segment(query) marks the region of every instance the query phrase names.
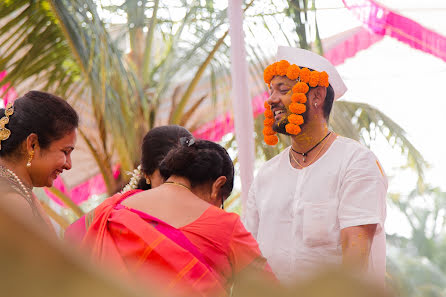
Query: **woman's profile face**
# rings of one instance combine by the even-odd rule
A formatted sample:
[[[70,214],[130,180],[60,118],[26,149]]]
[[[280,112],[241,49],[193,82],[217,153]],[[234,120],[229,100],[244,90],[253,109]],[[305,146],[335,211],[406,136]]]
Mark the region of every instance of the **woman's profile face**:
[[[34,157],[28,170],[34,187],[42,187],[44,186],[51,187],[54,181],[64,170],[68,170],[72,168],[71,159],[71,154],[75,146],[77,135],[76,128],[74,130],[68,133],[63,137],[50,143],[50,144],[46,149],[36,148]]]

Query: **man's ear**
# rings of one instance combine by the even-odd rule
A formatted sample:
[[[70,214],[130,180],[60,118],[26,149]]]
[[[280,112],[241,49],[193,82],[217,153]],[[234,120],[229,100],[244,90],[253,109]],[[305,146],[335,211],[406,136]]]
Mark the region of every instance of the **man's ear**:
[[[227,179],[225,176],[220,176],[213,182],[211,192],[212,190],[211,195],[212,199],[214,200],[218,199],[218,196],[220,192],[221,187],[226,183]]]
[[[316,94],[315,92],[316,98],[317,98],[319,103],[322,104],[324,103],[327,92],[327,88],[326,87],[318,86],[315,90]]]

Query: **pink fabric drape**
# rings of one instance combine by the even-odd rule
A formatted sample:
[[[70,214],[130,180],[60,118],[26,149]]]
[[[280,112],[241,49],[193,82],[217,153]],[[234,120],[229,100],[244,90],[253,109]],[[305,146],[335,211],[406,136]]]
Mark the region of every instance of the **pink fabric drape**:
[[[98,195],[106,193],[107,189],[103,178],[101,174],[98,174],[93,177],[82,183],[74,187],[70,190],[68,189],[60,176],[54,181],[53,186],[69,197],[77,204],[79,204],[89,199],[91,195]],[[44,188],[46,194],[60,205],[66,205],[46,188]],[[120,173],[120,168],[119,164],[114,167],[113,171],[113,175],[115,179],[117,178]]]
[[[11,85],[8,83],[3,84],[2,81],[7,74],[7,72],[5,71],[0,71],[0,97],[1,99],[2,97],[5,107],[8,102],[12,102],[18,97],[16,92],[14,88],[13,87],[8,90],[8,87]]]
[[[363,23],[376,34],[381,35],[388,35],[400,41],[405,43],[414,48],[433,55],[446,62],[446,37],[431,30],[410,19],[399,14],[372,0],[343,0],[344,5],[357,16],[359,20]]]
[[[369,30],[361,27],[358,31],[347,39],[341,42],[331,49],[326,50],[324,53],[324,57],[328,59],[334,66],[339,65],[344,63],[346,59],[353,57],[360,51],[364,50],[368,48],[375,43],[382,40],[383,36],[375,34]]]
[[[233,112],[229,111],[224,114],[219,116],[215,119],[205,124],[193,132],[194,137],[214,141],[220,141],[223,136],[234,131]],[[263,103],[268,97],[268,92],[263,92],[265,93],[255,96],[252,100],[252,112],[254,118],[263,113],[265,109]]]

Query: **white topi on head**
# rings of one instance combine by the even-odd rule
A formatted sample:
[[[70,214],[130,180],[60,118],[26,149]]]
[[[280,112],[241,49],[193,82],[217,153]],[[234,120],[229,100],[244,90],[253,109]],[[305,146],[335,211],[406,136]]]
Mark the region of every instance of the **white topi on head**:
[[[310,51],[298,48],[279,46],[277,53],[277,61],[284,60],[288,61],[290,64],[294,64],[302,68],[303,67],[309,68],[320,72],[325,71],[328,75],[330,84],[333,88],[335,96],[334,95],[334,100],[336,100],[342,96],[347,90],[347,88],[335,67],[325,58],[317,54]]]

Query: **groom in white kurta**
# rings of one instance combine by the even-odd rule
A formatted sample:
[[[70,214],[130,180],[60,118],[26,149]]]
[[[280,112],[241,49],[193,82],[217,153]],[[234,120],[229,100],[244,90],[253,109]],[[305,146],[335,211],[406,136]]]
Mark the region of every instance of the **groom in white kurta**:
[[[328,93],[327,88],[318,87],[310,89],[308,93],[307,109],[301,134],[291,137],[292,145],[264,164],[253,182],[243,214],[244,224],[257,240],[263,254],[267,259],[277,277],[284,282],[300,279],[314,273],[321,265],[334,264],[344,264],[370,272],[370,276],[383,283],[385,274],[385,236],[384,225],[386,214],[386,205],[387,179],[376,157],[368,148],[353,140],[339,136],[329,131],[324,110]],[[346,88],[335,68],[321,56],[301,49],[279,47],[278,60],[286,60],[292,64],[328,73],[330,86],[332,87],[332,102],[344,94]],[[271,95],[268,101],[274,114],[277,132],[283,133],[278,126],[284,119],[280,110],[288,111],[290,90],[295,82],[285,77],[274,77],[270,85]],[[300,153],[308,150],[314,147],[305,157]]]

